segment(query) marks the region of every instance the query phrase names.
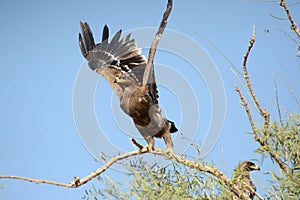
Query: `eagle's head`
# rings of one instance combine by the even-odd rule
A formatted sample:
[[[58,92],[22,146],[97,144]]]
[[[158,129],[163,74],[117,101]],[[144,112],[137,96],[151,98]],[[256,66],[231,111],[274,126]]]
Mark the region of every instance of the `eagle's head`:
[[[244,161],[240,163],[238,167],[239,170],[241,171],[245,171],[250,172],[256,170],[258,170],[259,172],[260,169],[257,165],[250,161]]]

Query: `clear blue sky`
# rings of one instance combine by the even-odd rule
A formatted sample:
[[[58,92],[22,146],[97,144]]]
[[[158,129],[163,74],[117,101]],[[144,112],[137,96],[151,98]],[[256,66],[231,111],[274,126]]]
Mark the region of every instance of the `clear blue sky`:
[[[103,25],[108,24],[111,29],[111,34],[121,28],[125,31],[145,27],[154,27],[158,25],[167,1],[102,1],[28,1],[0,0],[0,21],[1,25],[0,50],[1,63],[0,72],[0,131],[0,158],[0,174],[15,175],[64,182],[70,182],[74,176],[83,177],[99,167],[81,141],[75,123],[72,107],[74,86],[78,72],[84,60],[79,49],[78,43],[79,21],[86,21],[90,24],[97,41],[99,41]],[[249,58],[249,73],[256,93],[262,104],[271,111],[272,119],[277,119],[276,107],[272,102],[275,96],[272,75],[274,71],[277,80],[280,105],[293,112],[299,111],[285,84],[280,72],[284,73],[295,93],[299,96],[299,70],[300,62],[297,58],[297,45],[280,31],[279,28],[294,36],[289,29],[289,22],[273,19],[269,13],[279,17],[285,17],[283,10],[276,2],[238,1],[181,1],[175,0],[173,10],[167,27],[185,35],[203,47],[215,64],[224,84],[226,99],[223,103],[227,110],[224,126],[217,144],[207,157],[222,169],[230,176],[233,167],[245,159],[259,159],[258,155],[253,152],[256,146],[251,135],[245,134],[250,128],[243,108],[233,86],[239,83],[230,70],[230,65],[204,38],[211,40],[237,67],[241,67],[242,60],[252,31],[252,25],[256,25],[256,42]],[[211,115],[210,94],[205,83],[206,77],[197,77],[188,63],[163,51],[158,51],[155,61],[160,64],[167,65],[182,74],[196,94],[200,116],[195,143],[201,143],[208,128]],[[94,181],[77,189],[69,189],[47,185],[37,185],[25,182],[9,180],[0,180],[0,185],[4,190],[0,189],[0,199],[80,199],[86,188],[90,188]],[[99,82],[95,97],[95,111],[105,133],[112,133],[112,136],[106,135],[115,145],[124,150],[134,149],[127,138],[115,124],[111,112],[110,100],[112,92],[104,82]],[[182,121],[176,96],[160,83],[161,102],[166,114],[180,126]],[[266,162],[262,167],[262,171],[254,174],[257,178],[266,179],[264,172],[270,169],[270,163]],[[116,179],[124,175],[115,170],[109,170],[104,174]],[[295,20],[300,24],[299,6],[295,6],[291,11]],[[180,45],[180,41],[174,41],[173,45]],[[96,144],[102,145],[100,140]],[[267,28],[271,33],[266,33]]]

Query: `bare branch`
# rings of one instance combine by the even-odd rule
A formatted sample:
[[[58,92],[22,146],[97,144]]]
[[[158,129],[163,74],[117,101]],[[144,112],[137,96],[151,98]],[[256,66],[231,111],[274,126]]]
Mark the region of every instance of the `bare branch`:
[[[71,184],[52,181],[47,180],[43,180],[31,178],[29,178],[18,176],[4,175],[0,175],[0,179],[15,179],[23,181],[32,182],[38,184],[42,183],[45,184],[60,186],[65,187],[71,187]]]
[[[169,159],[174,159],[180,163],[186,166],[203,172],[208,173],[216,177],[221,179],[225,184],[229,186],[231,191],[236,195],[245,199],[240,192],[242,190],[237,185],[233,184],[229,178],[220,170],[218,168],[214,167],[207,166],[201,163],[186,159],[186,158],[175,154],[172,152],[166,153],[163,149],[156,148],[150,152],[147,148],[145,148],[133,139],[131,140],[134,144],[139,147],[139,150],[134,150],[112,158],[100,168],[81,179],[75,176],[73,181],[69,183],[54,182],[54,181],[36,179],[32,178],[28,178],[19,176],[1,175],[0,179],[15,179],[23,181],[32,182],[38,184],[42,183],[45,184],[53,185],[70,188],[75,188],[80,187],[101,174],[105,171],[111,166],[118,161],[125,159],[129,157],[143,154],[148,153],[163,156]]]
[[[143,85],[146,85],[148,82],[151,75],[151,69],[153,66],[153,61],[154,57],[157,47],[158,44],[165,28],[166,28],[168,18],[172,9],[173,2],[171,1],[173,0],[168,0],[168,2],[166,10],[163,15],[163,17],[158,29],[158,30],[152,43],[149,52],[148,59],[144,74]]]
[[[70,188],[76,188],[88,182],[98,176],[105,171],[112,165],[116,162],[120,160],[122,160],[129,157],[141,154],[148,153],[149,151],[145,148],[142,150],[135,150],[112,158],[106,163],[95,171],[90,173],[90,174],[85,177],[81,179],[78,177],[74,177],[74,179],[72,182],[68,183],[55,182],[53,181],[36,179],[32,178],[28,178],[19,176],[1,175],[0,174],[0,179],[16,179],[24,181],[31,182],[38,184],[42,183],[45,184],[60,186]],[[155,154],[163,155],[163,151],[159,149],[156,149],[152,152]]]
[[[284,172],[287,172],[288,169],[285,163],[281,161],[277,154],[276,154],[269,149],[265,141],[261,139],[258,135],[255,125],[253,122],[252,117],[250,111],[250,109],[246,100],[242,94],[242,93],[239,87],[237,86],[236,85],[236,90],[238,93],[240,97],[241,101],[241,103],[244,107],[246,111],[251,127],[253,132],[254,138],[270,155],[276,162],[279,166]]]
[[[256,96],[252,87],[249,77],[246,64],[247,64],[247,60],[251,50],[255,41],[255,27],[253,27],[253,31],[252,34],[246,54],[244,56],[243,67],[244,73],[244,77],[248,88],[256,105],[258,108],[260,114],[264,119],[264,129],[265,135],[268,131],[269,123],[269,118],[270,114],[267,110],[263,109]],[[239,94],[242,104],[245,108],[249,121],[253,131],[254,137],[255,140],[262,146],[263,146],[270,155],[277,163],[281,169],[286,173],[288,169],[285,163],[282,161],[280,159],[275,153],[268,149],[268,147],[265,141],[260,138],[257,133],[255,125],[253,122],[252,117],[250,111],[250,109],[246,100],[243,96],[241,92],[239,87],[236,86],[236,90]]]
[[[160,39],[167,24],[167,20],[170,14],[172,7],[172,0],[168,0],[168,3],[167,8],[164,14],[161,22],[157,32],[154,40],[149,51],[148,59],[147,63],[150,64],[152,64],[153,63],[153,59],[155,54],[158,43]]]
[[[299,29],[294,21],[295,20],[293,20],[287,5],[285,1],[284,0],[280,0],[280,6],[282,6],[284,8],[288,18],[291,24],[291,29],[294,30],[300,40],[300,29]]]
[[[260,114],[264,119],[264,127],[266,133],[268,131],[269,123],[269,117],[270,115],[268,111],[262,108],[262,107],[256,96],[249,78],[247,67],[247,65],[246,67],[248,57],[253,46],[255,41],[255,26],[253,26],[252,36],[251,36],[247,51],[245,55],[244,54],[243,66],[244,74],[244,78],[246,82],[247,86],[254,101],[258,109]]]
[[[131,138],[131,142],[140,149],[144,148],[142,147],[144,146],[140,144],[133,138]]]
[[[262,145],[265,146],[266,144],[262,141],[261,140],[257,133],[256,127],[253,121],[252,116],[250,112],[250,107],[249,109],[248,103],[242,94],[242,93],[239,87],[237,86],[236,85],[235,89],[238,93],[240,97],[241,101],[241,105],[243,105],[247,114],[248,119],[252,129],[254,135],[254,139]]]
[[[247,86],[250,92],[259,111],[259,112],[264,118],[268,123],[269,120],[269,113],[265,110],[263,109],[254,92],[252,85],[250,81],[246,64],[247,64],[247,60],[251,50],[254,44],[255,40],[255,26],[253,26],[252,36],[251,36],[247,51],[245,55],[244,54],[243,67],[244,73],[244,77],[246,81]]]

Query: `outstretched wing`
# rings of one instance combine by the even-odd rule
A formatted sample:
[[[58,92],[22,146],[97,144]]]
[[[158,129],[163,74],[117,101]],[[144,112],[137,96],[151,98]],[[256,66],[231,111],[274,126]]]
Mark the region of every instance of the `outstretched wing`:
[[[123,95],[123,89],[119,84],[115,82],[116,77],[125,77],[130,84],[128,85],[141,85],[146,64],[146,60],[144,56],[140,55],[141,51],[136,45],[134,39],[130,39],[130,34],[120,40],[121,30],[116,33],[109,43],[108,40],[109,30],[106,24],[103,29],[102,42],[96,45],[94,41],[93,35],[88,24],[80,22],[80,24],[82,33],[79,33],[79,43],[82,55],[87,59],[90,68],[100,74],[106,79],[113,89],[119,98]]]

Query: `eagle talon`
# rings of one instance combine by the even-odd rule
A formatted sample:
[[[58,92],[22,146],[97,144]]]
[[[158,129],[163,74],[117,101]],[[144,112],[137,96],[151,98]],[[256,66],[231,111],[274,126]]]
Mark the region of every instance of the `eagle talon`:
[[[172,148],[168,148],[166,151],[166,154],[170,156],[174,154],[174,152]]]
[[[154,149],[153,145],[149,145],[149,144],[145,146],[143,146],[143,149],[142,147],[141,152],[145,152],[143,151],[149,152],[153,152],[154,150]]]
[[[71,186],[74,187],[78,187],[80,184],[80,178],[78,177],[74,177],[74,181],[70,182]]]

